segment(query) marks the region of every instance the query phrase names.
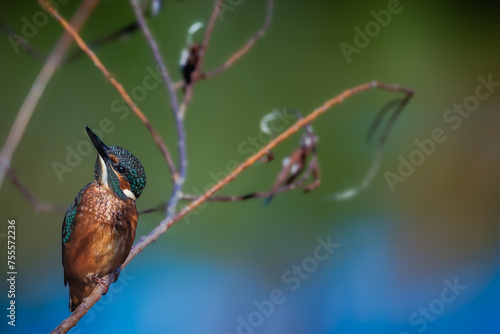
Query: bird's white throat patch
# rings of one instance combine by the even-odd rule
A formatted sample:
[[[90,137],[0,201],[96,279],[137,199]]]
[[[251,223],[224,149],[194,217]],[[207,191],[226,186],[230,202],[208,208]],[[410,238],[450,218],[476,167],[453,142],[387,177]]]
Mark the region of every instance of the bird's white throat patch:
[[[101,156],[99,154],[99,159],[101,167],[100,182],[103,187],[109,188],[107,170],[105,162]]]
[[[101,167],[101,171],[100,180],[101,186],[109,189],[108,178],[108,173],[105,162],[101,156],[99,156],[99,159]],[[136,197],[133,192],[129,189],[121,189],[125,196],[131,199],[136,200]],[[113,171],[117,176],[119,178],[121,177],[113,170]]]
[[[123,189],[125,190],[122,190],[125,195],[129,198],[134,200],[135,202],[136,198],[132,191],[128,189]]]

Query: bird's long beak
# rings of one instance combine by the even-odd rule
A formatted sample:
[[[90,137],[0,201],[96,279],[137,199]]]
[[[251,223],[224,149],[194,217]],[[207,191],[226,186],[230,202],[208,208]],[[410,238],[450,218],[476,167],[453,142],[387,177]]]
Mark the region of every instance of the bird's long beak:
[[[98,153],[106,163],[110,163],[110,158],[107,152],[109,148],[104,144],[101,140],[89,127],[85,126],[87,132],[89,137],[90,138]]]

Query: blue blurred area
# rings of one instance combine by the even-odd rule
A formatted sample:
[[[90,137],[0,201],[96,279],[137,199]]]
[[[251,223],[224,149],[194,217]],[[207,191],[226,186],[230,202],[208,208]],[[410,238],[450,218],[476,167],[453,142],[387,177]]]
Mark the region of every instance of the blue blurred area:
[[[335,252],[293,290],[294,284],[272,283],[259,266],[254,264],[201,261],[195,258],[150,256],[148,262],[140,261],[123,272],[118,282],[112,285],[110,292],[86,315],[71,333],[104,332],[111,331],[129,333],[363,333],[500,333],[498,294],[500,290],[500,273],[496,261],[484,261],[445,268],[424,278],[406,276],[404,270],[412,270],[408,260],[401,257],[397,240],[400,233],[380,220],[371,220],[336,232],[333,241],[340,244]],[[19,321],[16,330],[25,333],[45,332],[50,330],[64,314],[53,310],[66,308],[67,298],[63,293],[55,300],[53,291],[41,288],[31,297],[42,301],[54,300],[42,308],[28,307],[30,300],[19,299]],[[282,291],[281,303],[269,307],[270,293],[277,288]],[[305,258],[312,256],[312,252],[292,261],[293,264],[301,264]],[[455,284],[458,290],[445,293],[443,302],[442,290],[448,288]],[[257,325],[240,327],[239,316],[247,324]],[[310,240],[311,251],[317,246],[317,241]],[[421,313],[421,308],[428,308],[428,318]],[[410,323],[409,319],[413,313],[418,313]],[[260,310],[253,302],[264,306]],[[53,274],[49,279],[58,280]],[[42,287],[49,283],[39,282]],[[21,320],[26,316],[30,321]]]
[[[379,173],[369,188],[349,201],[333,202],[331,194],[356,184],[368,169],[376,147],[364,140],[378,109],[400,95],[376,91],[352,97],[315,121],[322,186],[309,194],[296,191],[276,196],[268,207],[259,200],[236,203],[212,203],[178,224],[140,254],[126,267],[118,281],[70,333],[215,333],[219,334],[428,333],[500,333],[500,209],[500,125],[499,6],[494,2],[464,2],[401,1],[402,10],[365,45],[347,59],[340,46],[343,42],[355,46],[358,28],[362,30],[394,1],[327,2],[318,0],[297,2],[277,0],[271,28],[249,53],[222,74],[197,85],[186,116],[187,143],[189,163],[185,193],[198,193],[248,157],[253,138],[260,138],[259,122],[266,113],[288,106],[307,113],[344,90],[374,79],[411,88],[417,93],[396,122],[388,138]],[[85,155],[61,177],[54,172],[53,162],[66,163],[68,151],[85,142],[84,124],[98,129],[103,120],[110,120],[113,129],[102,138],[106,144],[123,146],[138,156],[145,167],[149,183],[137,203],[139,210],[155,207],[167,199],[172,187],[165,163],[142,124],[133,116],[112,109],[119,97],[89,59],[83,58],[59,68],[38,105],[11,163],[19,178],[41,202],[68,205],[84,184],[92,180],[95,152]],[[68,290],[63,285],[61,258],[61,224],[64,213],[37,213],[15,185],[6,180],[0,190],[0,258],[4,263],[6,219],[16,219],[16,328],[7,325],[7,280],[0,285],[0,333],[47,333],[68,316]],[[0,102],[0,143],[5,142],[18,110],[43,62],[15,50],[7,37],[0,40]],[[165,11],[149,22],[174,79],[181,80],[178,62],[189,25],[209,19],[214,1],[164,1]],[[204,65],[209,70],[216,68],[248,40],[264,21],[266,0],[242,2],[217,22]],[[142,86],[144,78],[155,65],[142,34],[101,46],[96,53],[127,90]],[[275,150],[275,162],[254,165],[220,193],[225,195],[243,194],[270,188],[281,166],[281,159],[296,149],[300,137],[295,135]],[[132,21],[134,16],[127,2],[101,1],[82,31],[82,37],[90,41]],[[138,103],[177,157],[175,127],[162,84]],[[34,1],[0,2],[0,20],[17,31],[41,9]],[[29,41],[48,53],[61,33],[60,26],[50,19]],[[136,238],[149,233],[164,216],[160,212],[140,216]],[[80,2],[70,1],[60,9],[69,18]],[[330,255],[317,238],[339,244]],[[402,176],[401,169],[408,173],[392,185],[387,172]]]

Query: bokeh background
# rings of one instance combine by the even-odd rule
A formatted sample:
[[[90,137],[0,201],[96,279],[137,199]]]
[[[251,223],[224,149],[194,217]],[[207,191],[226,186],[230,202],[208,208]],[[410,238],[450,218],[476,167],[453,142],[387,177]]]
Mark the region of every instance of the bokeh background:
[[[442,118],[448,109],[475,95],[479,75],[500,82],[498,5],[488,2],[444,1],[400,1],[401,11],[348,62],[339,47],[342,42],[354,45],[355,30],[374,20],[370,12],[387,9],[389,1],[276,1],[273,21],[264,38],[228,71],[197,86],[186,116],[189,169],[185,191],[203,190],[212,180],[211,174],[226,173],[229,161],[242,161],[249,156],[238,152],[238,145],[259,134],[259,120],[275,108],[293,107],[308,112],[345,89],[374,79],[411,88],[417,93],[392,129],[379,174],[372,185],[357,197],[343,202],[332,201],[332,194],[357,183],[368,169],[375,147],[365,143],[366,130],[380,108],[399,94],[375,91],[356,96],[323,115],[313,126],[318,134],[322,187],[306,195],[299,191],[278,195],[268,207],[259,199],[240,203],[212,203],[186,221],[180,222],[133,260],[107,294],[71,333],[310,333],[500,333],[500,205],[500,115],[500,87],[493,85],[491,94],[454,129]],[[141,211],[165,201],[171,190],[170,174],[145,128],[133,114],[123,118],[111,108],[118,95],[88,58],[83,57],[59,69],[45,91],[11,163],[22,182],[43,202],[68,205],[83,185],[92,180],[95,152],[82,157],[82,162],[58,179],[51,164],[65,162],[67,150],[88,139],[82,132],[84,124],[98,129],[102,119],[110,119],[115,129],[102,137],[106,144],[123,146],[138,156],[147,170],[148,184],[137,204]],[[60,248],[62,213],[38,213],[8,179],[0,190],[1,233],[7,233],[7,218],[17,221],[17,315],[15,328],[6,325],[7,287],[5,278],[1,284],[1,333],[47,333],[68,316],[68,292],[63,283]],[[0,101],[0,141],[4,143],[19,108],[43,63],[21,51],[16,54],[6,36],[0,39]],[[148,20],[174,79],[180,80],[178,63],[188,27],[197,21],[208,22],[214,1],[166,1],[159,17]],[[217,22],[205,63],[207,70],[215,68],[246,42],[265,20],[266,0],[238,2]],[[128,38],[101,46],[96,53],[128,91],[142,84],[148,66],[154,67],[151,53],[140,32]],[[270,188],[279,169],[281,159],[295,149],[301,136],[296,135],[275,150],[275,162],[253,166],[220,194],[241,194]],[[102,1],[81,32],[90,41],[135,20],[128,1]],[[149,91],[139,105],[175,152],[175,129],[163,85]],[[414,140],[425,140],[439,127],[448,138],[391,192],[384,173],[398,173],[401,155],[405,160],[418,149]],[[292,291],[282,275],[314,254],[318,237],[341,245]],[[17,31],[41,9],[35,1],[0,2],[0,20]],[[28,41],[48,53],[61,33],[61,27],[51,19]],[[267,300],[275,288],[283,291],[284,301],[259,319],[254,301]],[[137,236],[146,235],[163,217],[162,212],[140,216]],[[69,18],[80,1],[71,1],[60,9]],[[6,254],[5,234],[1,234],[1,251]],[[242,328],[240,317],[256,326]],[[455,283],[460,286],[455,290],[444,290]]]

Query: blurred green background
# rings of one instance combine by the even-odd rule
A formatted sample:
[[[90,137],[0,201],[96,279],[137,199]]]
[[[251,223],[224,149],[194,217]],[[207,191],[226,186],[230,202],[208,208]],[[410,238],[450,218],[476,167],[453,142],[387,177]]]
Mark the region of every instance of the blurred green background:
[[[439,1],[402,1],[391,21],[348,61],[338,46],[343,42],[355,46],[355,26],[363,30],[373,18],[371,11],[387,10],[389,1],[276,1],[272,26],[253,49],[224,73],[197,85],[186,115],[186,125],[189,165],[185,193],[204,189],[212,180],[211,173],[227,172],[227,163],[246,159],[237,146],[260,133],[259,120],[275,108],[297,108],[306,113],[347,88],[373,80],[402,85],[417,92],[391,131],[380,171],[372,186],[355,198],[340,203],[330,200],[333,193],[358,183],[368,168],[376,147],[365,143],[366,132],[379,109],[400,94],[374,91],[355,96],[321,116],[313,126],[320,139],[318,146],[322,187],[306,195],[299,191],[278,195],[268,207],[259,200],[234,203],[212,203],[174,227],[132,261],[112,290],[71,332],[184,333],[499,333],[500,268],[498,261],[500,178],[499,86],[493,86],[491,94],[454,129],[443,118],[447,110],[476,94],[479,76],[500,82],[498,5],[491,2]],[[80,142],[88,140],[82,131],[85,124],[97,130],[102,119],[110,119],[115,130],[101,137],[106,144],[123,146],[139,157],[147,172],[148,184],[137,204],[140,211],[166,201],[172,188],[168,170],[146,129],[133,114],[120,118],[111,105],[120,97],[86,56],[60,68],[45,90],[11,163],[20,180],[43,202],[68,205],[84,185],[92,180],[96,153],[92,152],[59,180],[51,165],[55,162],[65,163],[68,146],[74,150]],[[60,256],[62,213],[36,213],[18,189],[7,179],[0,190],[0,208],[5,233],[8,218],[17,221],[17,327],[11,328],[2,314],[1,332],[48,332],[69,315]],[[0,101],[0,141],[4,143],[19,109],[43,63],[22,51],[15,52],[8,38],[0,38]],[[188,28],[197,21],[208,22],[215,1],[168,1],[160,15],[148,21],[174,80],[181,80],[178,64]],[[257,31],[265,20],[266,0],[238,2],[217,21],[204,64],[206,71],[218,67]],[[141,33],[105,45],[95,52],[127,91],[141,85],[149,67],[155,67],[151,52]],[[298,145],[298,134],[276,149],[274,163],[254,165],[220,194],[243,194],[270,188],[284,158]],[[135,20],[127,1],[101,1],[81,32],[88,42]],[[176,133],[164,86],[160,85],[138,103],[176,155]],[[412,174],[391,191],[384,174],[398,171],[401,156],[407,160],[417,148],[414,140],[426,140],[436,128],[442,128],[447,138]],[[318,239],[329,237],[341,246],[292,292],[281,275],[313,254]],[[0,19],[18,32],[41,10],[36,1],[0,2]],[[48,54],[61,33],[61,27],[52,18],[28,41]],[[268,316],[247,320],[258,309],[253,302],[267,299],[273,289],[285,290],[286,300]],[[468,287],[451,303],[436,303],[446,283],[455,280]],[[137,236],[145,235],[161,221],[163,213],[140,215]],[[69,18],[77,7],[79,0],[61,6],[61,13]],[[7,284],[2,284],[2,309],[7,306]],[[430,307],[432,315],[427,318],[420,313],[420,307]],[[256,324],[244,329],[238,317]]]

